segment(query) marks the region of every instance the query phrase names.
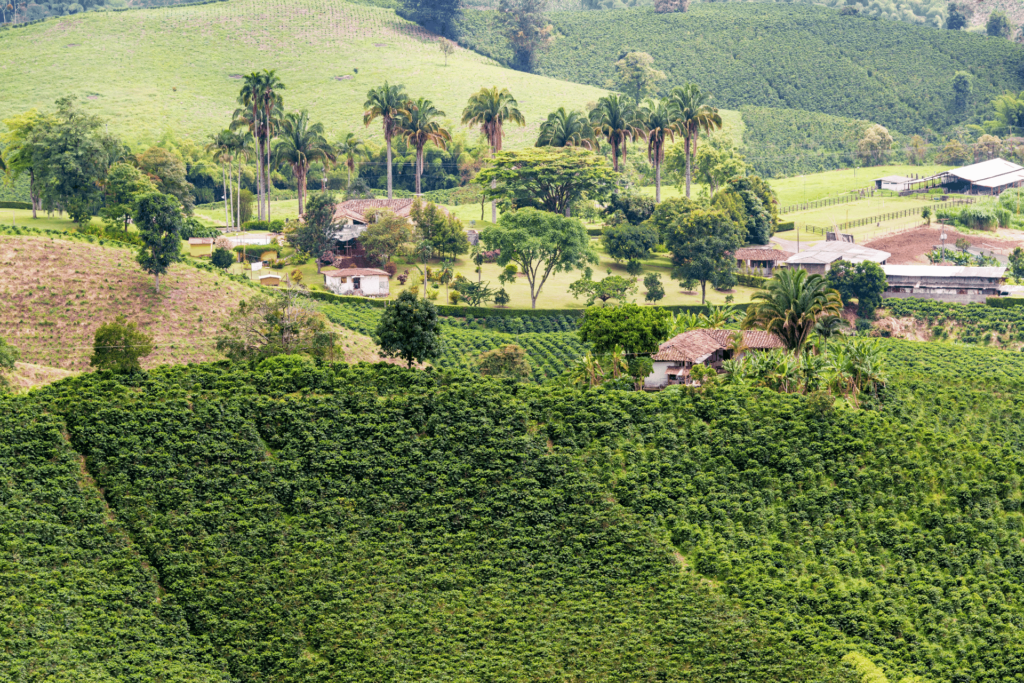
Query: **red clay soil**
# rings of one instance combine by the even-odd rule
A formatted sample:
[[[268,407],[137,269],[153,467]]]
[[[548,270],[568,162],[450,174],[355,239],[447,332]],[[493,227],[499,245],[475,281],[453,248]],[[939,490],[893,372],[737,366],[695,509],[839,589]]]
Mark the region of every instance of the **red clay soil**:
[[[922,227],[911,231],[882,237],[866,243],[864,246],[888,252],[893,255],[886,262],[893,265],[928,264],[927,254],[936,246],[941,244],[940,236],[942,231],[939,227]],[[1003,239],[994,235],[960,235],[955,228],[946,227],[946,243],[947,247],[954,247],[957,240],[964,236],[973,246],[991,248],[997,250],[1011,248],[1024,244],[1021,240],[1013,240]]]

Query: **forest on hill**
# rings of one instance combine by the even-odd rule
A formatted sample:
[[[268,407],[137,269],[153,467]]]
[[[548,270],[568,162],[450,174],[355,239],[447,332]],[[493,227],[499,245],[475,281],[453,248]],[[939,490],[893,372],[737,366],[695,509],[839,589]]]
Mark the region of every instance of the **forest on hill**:
[[[938,30],[909,23],[842,15],[830,8],[805,5],[761,3],[699,3],[684,13],[657,14],[650,8],[623,9],[611,12],[556,12],[548,15],[556,35],[547,49],[537,53],[536,73],[579,83],[603,86],[614,80],[616,61],[626,52],[637,50],[649,53],[668,79],[662,85],[667,89],[691,80],[715,96],[716,107],[735,108],[745,105],[802,110],[871,121],[905,133],[942,130],[971,118],[975,110],[959,111],[954,104],[953,80],[957,70],[972,74],[974,103],[986,105],[996,94],[1024,89],[1024,51],[1011,41],[958,31]],[[493,27],[493,12],[466,11],[459,25],[459,39],[464,45],[507,64],[513,59],[508,44]]]
[[[279,681],[463,679],[542,680],[856,681],[861,677],[845,661],[904,683],[949,680],[983,683],[1010,680],[1024,669],[1024,544],[1020,538],[1024,436],[1020,407],[1024,375],[1018,354],[990,349],[884,340],[891,381],[882,389],[847,403],[824,394],[789,395],[728,382],[651,394],[536,386],[454,372],[406,370],[386,365],[318,365],[284,356],[250,367],[223,363],[159,368],[138,376],[78,376],[24,396],[0,398],[0,475],[5,481],[0,596],[7,645],[0,656],[3,671],[53,673],[53,680],[71,680],[55,653],[74,652],[74,664],[97,680],[255,680],[269,673]]]

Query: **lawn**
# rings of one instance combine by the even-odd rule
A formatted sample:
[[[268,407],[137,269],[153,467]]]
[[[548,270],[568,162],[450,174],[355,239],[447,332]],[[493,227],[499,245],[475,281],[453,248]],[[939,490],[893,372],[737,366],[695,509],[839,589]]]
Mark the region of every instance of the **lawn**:
[[[605,93],[601,89],[504,69],[488,58],[460,48],[445,62],[436,36],[386,9],[334,0],[283,0],[271,3],[254,0],[233,0],[202,5],[121,12],[92,12],[56,19],[9,32],[0,37],[0,64],[11,65],[4,68],[4,96],[0,100],[0,119],[30,108],[50,108],[58,97],[76,94],[90,111],[109,120],[110,132],[119,134],[134,147],[152,144],[168,131],[201,139],[227,126],[235,106],[242,74],[265,68],[275,69],[288,88],[282,93],[287,110],[308,109],[313,120],[323,122],[331,140],[351,131],[381,141],[380,125],[363,128],[362,113],[367,90],[386,81],[403,84],[411,95],[431,98],[458,132],[471,132],[457,123],[469,95],[483,87],[505,86],[517,97],[527,121],[526,127],[507,126],[507,148],[533,144],[540,122],[558,106],[582,109]]]
[[[949,166],[928,165],[922,166],[896,165],[881,166],[838,170],[781,179],[770,179],[769,183],[777,194],[780,207],[785,207],[793,204],[837,196],[846,192],[867,188],[874,189],[874,179],[886,176],[895,175],[927,177],[948,169]]]

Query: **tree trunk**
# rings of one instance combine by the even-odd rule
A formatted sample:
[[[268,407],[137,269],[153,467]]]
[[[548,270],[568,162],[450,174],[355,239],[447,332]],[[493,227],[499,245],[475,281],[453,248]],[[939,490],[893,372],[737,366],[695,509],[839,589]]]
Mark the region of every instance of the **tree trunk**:
[[[270,221],[270,202],[271,182],[270,157],[271,153],[270,142],[271,137],[270,114],[269,108],[266,113],[267,119],[266,142],[266,164],[265,168],[266,178],[266,191],[265,195],[266,207],[266,220]]]
[[[228,204],[228,221],[225,227],[230,228],[234,223],[234,192],[233,169],[231,164],[229,162],[227,173],[227,191],[226,200]]]
[[[656,154],[655,161],[655,169],[656,191],[656,203],[660,203],[661,199],[661,164],[660,160]]]
[[[701,306],[705,305],[706,299],[706,280],[701,280],[702,300]]]
[[[691,153],[690,140],[684,140],[685,147],[686,159],[686,197],[690,198],[691,174]]]
[[[613,159],[613,169],[615,172],[619,172],[618,151],[618,143],[614,142],[612,145]]]
[[[155,288],[157,293],[159,293],[159,286],[160,274],[156,272],[155,277]]]
[[[39,204],[39,200],[36,191],[35,185],[34,170],[30,169],[30,197],[32,205],[32,214],[33,219],[37,219],[37,205]]]
[[[263,216],[262,201],[262,143],[257,139],[256,145],[257,149],[257,192],[258,214],[258,219],[262,220]],[[242,228],[240,224],[238,228]]]
[[[236,189],[235,196],[236,210],[234,218],[234,227],[240,227],[241,217],[241,161],[240,159],[236,180]]]
[[[492,160],[495,156],[500,146],[500,140],[492,140],[491,143],[492,148],[491,152]],[[492,198],[492,223],[497,223],[496,205],[496,201]],[[496,179],[491,182],[491,189],[496,189]]]
[[[298,209],[300,218],[304,213],[304,203],[306,191],[306,169],[300,167],[297,172],[298,198]]]
[[[392,163],[392,143],[390,135],[386,135],[387,155],[387,193],[388,199],[392,199],[393,197]]]
[[[419,146],[417,149],[416,172],[416,194],[421,196],[421,179],[423,167],[423,147]]]
[[[229,209],[228,186],[228,170],[225,168],[223,172],[223,197],[225,212],[225,227],[229,226]]]

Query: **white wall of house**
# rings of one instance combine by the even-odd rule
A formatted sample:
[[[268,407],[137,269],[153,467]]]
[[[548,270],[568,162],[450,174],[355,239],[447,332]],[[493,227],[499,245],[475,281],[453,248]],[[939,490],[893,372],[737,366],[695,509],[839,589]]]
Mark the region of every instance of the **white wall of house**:
[[[668,382],[667,370],[677,363],[669,361],[653,361],[653,372],[645,378],[645,387],[653,388],[658,387],[664,387]]]
[[[368,296],[385,296],[389,294],[389,278],[385,275],[362,275],[364,276],[325,277],[325,286],[334,293],[341,295],[352,295],[357,288],[361,290],[362,294]]]

